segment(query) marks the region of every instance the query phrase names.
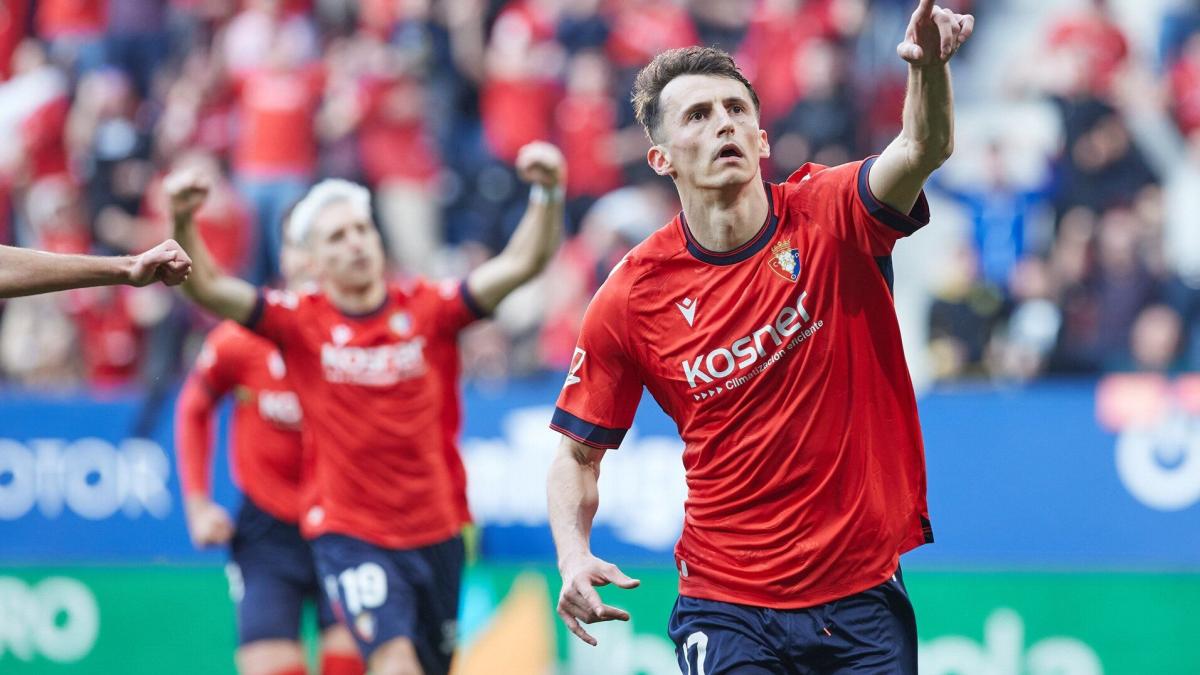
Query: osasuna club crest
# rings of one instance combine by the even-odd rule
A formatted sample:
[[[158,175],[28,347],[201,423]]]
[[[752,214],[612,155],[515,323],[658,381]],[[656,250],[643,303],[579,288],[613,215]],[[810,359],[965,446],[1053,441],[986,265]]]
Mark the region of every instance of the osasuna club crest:
[[[791,247],[789,240],[783,240],[771,248],[772,255],[767,262],[769,268],[778,275],[790,282],[796,282],[801,268],[798,249]]]

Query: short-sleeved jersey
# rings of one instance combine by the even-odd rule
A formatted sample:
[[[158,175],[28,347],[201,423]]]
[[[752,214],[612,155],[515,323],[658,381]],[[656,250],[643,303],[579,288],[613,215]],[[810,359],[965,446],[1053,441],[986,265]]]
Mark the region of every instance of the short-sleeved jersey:
[[[299,521],[302,456],[300,432],[302,417],[300,404],[288,378],[285,364],[278,349],[272,343],[231,321],[220,324],[209,333],[196,362],[195,375],[214,402],[231,392],[233,403],[229,451],[235,481],[250,500],[275,517],[293,523]]]
[[[896,241],[929,221],[924,195],[909,216],[875,200],[867,183],[870,159],[833,168],[807,164],[782,184],[768,184],[769,216],[757,236],[728,254],[706,251],[692,237],[682,214],[630,252],[603,285],[587,310],[577,347],[551,426],[575,440],[600,448],[617,448],[631,423],[643,385],[677,425],[685,447],[683,455],[688,491],[683,532],[675,550],[681,595],[764,607],[797,608],[825,603],[880,584],[897,569],[899,554],[933,539],[927,513],[923,447],[913,389],[904,356],[891,291],[890,254]]]
[[[465,498],[465,473],[457,446],[459,419],[457,332],[482,314],[462,282],[435,284],[421,279],[390,285],[384,305],[365,315],[343,314],[321,293],[295,294],[277,291],[264,291],[247,325],[279,345],[306,415],[303,430],[305,451],[312,454],[312,477],[305,491],[306,506],[301,522],[302,532],[309,538],[332,532],[348,535],[386,548],[409,549],[442,541],[458,533],[469,519]]]

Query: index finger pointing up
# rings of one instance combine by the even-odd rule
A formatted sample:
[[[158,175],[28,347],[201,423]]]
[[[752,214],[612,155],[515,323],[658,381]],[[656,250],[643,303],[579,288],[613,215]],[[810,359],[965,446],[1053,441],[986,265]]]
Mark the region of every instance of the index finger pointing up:
[[[934,5],[933,0],[919,0],[918,6],[914,13],[914,17],[919,17],[926,18],[931,17]]]

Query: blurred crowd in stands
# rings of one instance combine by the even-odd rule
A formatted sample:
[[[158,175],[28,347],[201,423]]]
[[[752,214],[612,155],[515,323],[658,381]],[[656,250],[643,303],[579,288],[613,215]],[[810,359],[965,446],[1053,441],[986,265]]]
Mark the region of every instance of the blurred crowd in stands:
[[[502,246],[523,209],[527,193],[510,166],[518,148],[534,138],[556,142],[567,156],[569,237],[548,273],[506,303],[495,322],[475,328],[464,340],[465,372],[485,381],[545,369],[562,371],[569,362],[583,309],[614,263],[679,209],[672,185],[645,167],[647,141],[634,120],[627,96],[637,69],[662,49],[698,43],[729,49],[757,87],[773,152],[763,172],[778,181],[807,160],[832,165],[878,152],[899,130],[906,69],[894,53],[914,0],[3,0],[0,17],[0,242],[64,252],[141,252],[169,234],[160,180],[171,168],[199,165],[218,179],[200,218],[202,233],[222,266],[259,284],[274,281],[282,215],[316,179],[337,175],[370,186],[377,218],[397,274],[461,275]],[[980,34],[954,62],[961,113],[982,110],[1003,120],[1009,107],[1039,107],[1052,122],[1041,147],[1022,142],[1022,128],[958,134],[958,156],[933,180],[934,226],[961,232],[950,252],[926,263],[937,270],[918,304],[901,310],[920,314],[933,379],[994,378],[1009,380],[1121,370],[1172,371],[1200,366],[1200,19],[1200,1],[1069,0],[1013,4],[948,0],[942,4],[975,13]],[[9,302],[0,309],[0,381],[27,386],[171,389],[212,322],[167,288],[96,288]],[[1138,5],[1153,18],[1128,28],[1111,5]]]

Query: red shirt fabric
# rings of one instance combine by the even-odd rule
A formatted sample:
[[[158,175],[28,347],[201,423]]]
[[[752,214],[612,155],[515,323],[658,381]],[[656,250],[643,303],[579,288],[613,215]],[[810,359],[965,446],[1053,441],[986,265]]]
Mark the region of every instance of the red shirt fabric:
[[[296,294],[277,291],[264,292],[248,326],[279,345],[306,414],[303,443],[314,460],[310,501],[301,520],[302,532],[309,538],[333,532],[352,536],[384,548],[409,549],[437,543],[457,534],[470,516],[465,512],[465,472],[457,448],[459,419],[457,333],[481,315],[462,282],[434,284],[420,279],[390,285],[384,305],[365,316],[344,315],[321,293]]]
[[[551,427],[576,440],[600,448],[617,448],[631,423],[644,386],[679,427],[688,488],[684,528],[676,549],[681,595],[763,607],[798,608],[824,604],[880,584],[896,571],[900,554],[932,539],[927,510],[923,447],[916,406],[890,290],[890,255],[895,242],[928,222],[928,207],[923,195],[911,218],[883,205],[871,195],[866,179],[871,160],[829,168],[807,164],[783,184],[767,186],[771,210],[760,233],[739,250],[721,254],[706,251],[690,236],[682,214],[631,251],[603,285],[589,307]]]
[[[40,106],[21,123],[21,128],[31,179],[35,180],[50,176],[63,176],[68,174],[69,164],[65,140],[66,132],[66,125],[70,110],[70,101],[65,94],[61,97],[57,97]]]
[[[103,32],[107,24],[107,0],[40,0],[37,5],[36,27],[39,37],[47,39],[69,36],[96,36]]]
[[[617,67],[627,69],[636,69],[648,63],[658,54],[665,50],[698,44],[699,38],[695,25],[686,9],[673,2],[662,0],[647,2],[626,0],[617,8],[612,18],[612,26],[606,46],[607,55]]]
[[[7,0],[0,4],[0,81],[6,80],[12,75],[11,62],[15,49],[26,36],[26,25],[29,8],[29,0]]]
[[[553,81],[532,77],[520,79],[492,79],[484,83],[481,94],[481,119],[485,138],[494,156],[509,163],[514,162],[521,147],[530,142],[551,139],[553,132],[553,110],[560,91]]]
[[[208,334],[194,370],[185,385],[178,408],[176,440],[179,451],[180,476],[184,495],[211,495],[212,419],[219,401],[231,393],[234,402],[229,449],[234,480],[253,503],[280,520],[291,523],[298,523],[301,505],[300,493],[304,462],[301,441],[302,411],[282,356],[274,344],[233,322],[225,320]]]
[[[556,113],[562,148],[567,164],[572,169],[567,175],[566,191],[572,197],[583,195],[598,197],[620,187],[623,182],[621,168],[614,154],[613,136],[616,129],[617,119],[616,102],[607,96],[589,95],[574,95],[566,97],[559,105]]]
[[[372,79],[363,82],[364,117],[358,133],[358,146],[364,172],[372,186],[388,180],[425,183],[433,181],[439,174],[441,163],[433,140],[425,124],[421,108],[411,106],[408,101],[421,97],[419,81],[410,78]]]
[[[1175,119],[1185,136],[1200,127],[1200,60],[1189,54],[1172,65],[1169,74],[1169,81],[1172,107]]]
[[[258,177],[305,176],[315,172],[317,157],[315,134],[315,117],[323,92],[323,76],[317,69],[281,70],[260,69],[248,72],[240,85],[239,130],[235,152],[235,166],[238,172]]]
[[[1119,26],[1103,16],[1083,15],[1068,18],[1053,26],[1050,32],[1049,43],[1052,50],[1069,49],[1077,51],[1082,60],[1083,72],[1083,83],[1091,93],[1104,96],[1111,92],[1113,81],[1129,53],[1128,43]]]

